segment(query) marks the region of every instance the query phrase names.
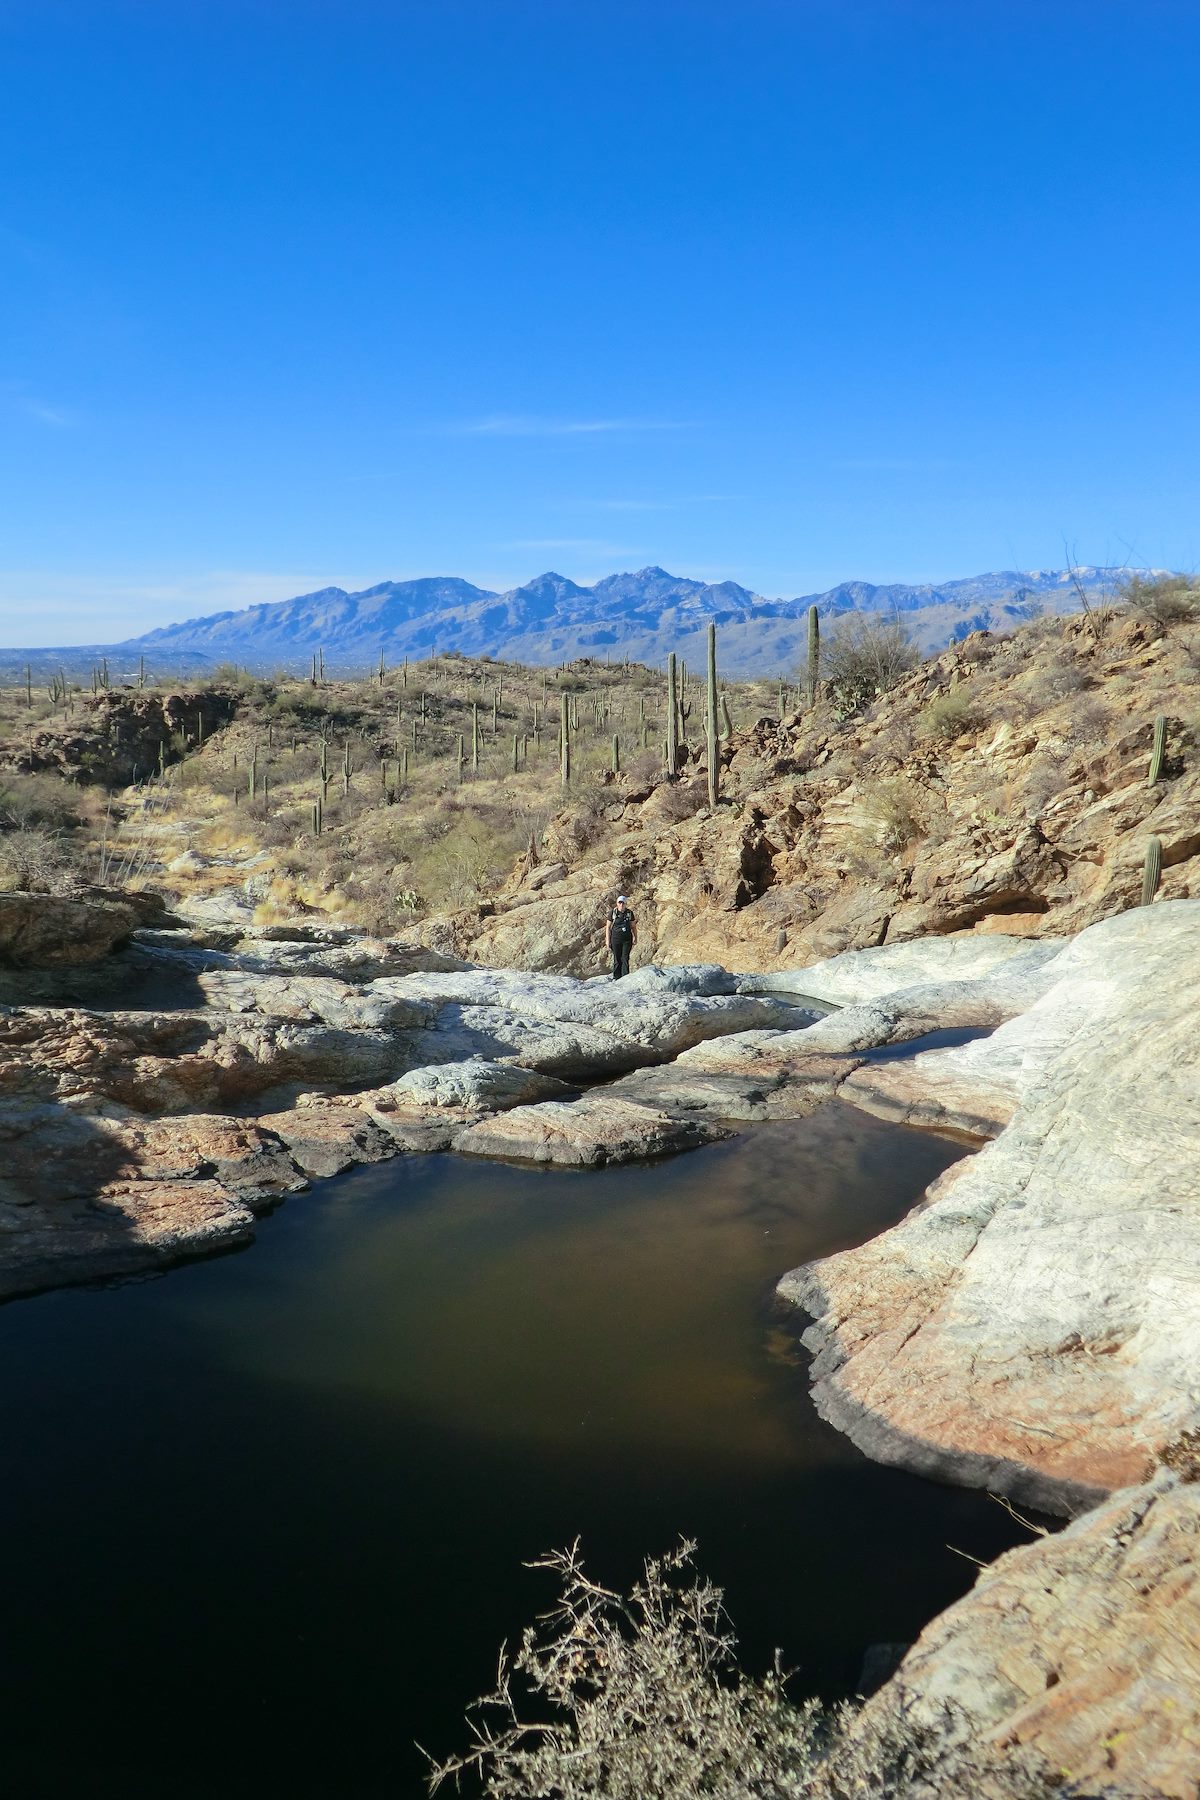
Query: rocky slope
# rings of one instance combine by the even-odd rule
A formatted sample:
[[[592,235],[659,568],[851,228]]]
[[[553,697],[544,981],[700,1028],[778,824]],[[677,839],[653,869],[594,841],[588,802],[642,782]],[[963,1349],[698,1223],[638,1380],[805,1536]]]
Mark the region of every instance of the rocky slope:
[[[703,753],[695,741],[678,783],[618,777],[563,812],[507,884],[476,908],[423,924],[417,938],[477,961],[590,974],[597,966],[605,910],[615,892],[627,893],[640,922],[642,958],[663,962],[717,960],[746,969],[798,967],[844,950],[963,930],[1061,938],[1138,900],[1148,839],[1161,839],[1164,899],[1200,894],[1200,691],[1195,646],[1131,619],[1117,619],[1097,643],[1084,619],[1030,627],[1005,639],[978,634],[920,668],[867,710],[839,720],[828,706],[738,729],[722,752],[724,797],[715,817],[708,814]],[[1158,782],[1147,780],[1154,717],[1167,717],[1167,756]]]

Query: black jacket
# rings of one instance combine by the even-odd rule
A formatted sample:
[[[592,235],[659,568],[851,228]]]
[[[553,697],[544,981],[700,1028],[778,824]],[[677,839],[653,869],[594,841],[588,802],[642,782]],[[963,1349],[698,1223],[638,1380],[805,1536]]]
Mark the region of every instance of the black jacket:
[[[608,923],[610,941],[617,936],[626,935],[632,940],[635,928],[635,920],[631,910],[627,908],[623,909],[613,908],[610,913]]]

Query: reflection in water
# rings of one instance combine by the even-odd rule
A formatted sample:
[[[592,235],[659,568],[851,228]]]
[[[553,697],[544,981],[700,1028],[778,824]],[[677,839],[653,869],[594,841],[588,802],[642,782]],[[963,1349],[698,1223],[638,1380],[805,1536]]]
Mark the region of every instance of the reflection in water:
[[[813,1414],[791,1332],[770,1316],[771,1283],[793,1264],[870,1235],[900,1215],[960,1149],[832,1106],[660,1166],[601,1172],[533,1172],[448,1158],[410,1158],[348,1176],[289,1203],[251,1252],[115,1291],[50,1295],[0,1312],[3,1541],[11,1548],[0,1627],[0,1715],[13,1791],[88,1796],[403,1796],[422,1792],[414,1736],[440,1749],[460,1739],[460,1704],[487,1683],[495,1650],[547,1597],[521,1561],[580,1532],[595,1572],[617,1583],[682,1532],[700,1537],[702,1568],[725,1584],[750,1664],[762,1666],[777,1643],[814,1686],[848,1687],[869,1642],[903,1640],[965,1586],[971,1570],[945,1544],[987,1558],[1019,1535],[997,1506],[870,1465]]]

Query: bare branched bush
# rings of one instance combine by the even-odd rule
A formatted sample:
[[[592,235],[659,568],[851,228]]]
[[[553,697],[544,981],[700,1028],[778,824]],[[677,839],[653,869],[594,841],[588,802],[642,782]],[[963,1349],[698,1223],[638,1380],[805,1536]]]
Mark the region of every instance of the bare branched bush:
[[[0,773],[0,830],[35,827],[46,827],[56,831],[79,823],[79,801],[77,791],[54,775],[6,771]]]
[[[66,835],[38,826],[6,831],[0,835],[0,890],[58,894],[81,884],[82,876],[75,848]]]
[[[1021,689],[1022,697],[1033,711],[1039,711],[1081,692],[1089,686],[1090,678],[1087,671],[1069,650],[1065,648],[1025,678]]]
[[[1133,575],[1126,580],[1120,591],[1120,598],[1128,610],[1136,617],[1161,632],[1177,625],[1192,624],[1200,621],[1200,584],[1192,577],[1180,574],[1156,576]]]
[[[465,1753],[430,1763],[429,1791],[464,1780],[489,1800],[808,1800],[905,1800],[917,1794],[970,1794],[977,1800],[1045,1800],[1064,1791],[1026,1751],[999,1752],[977,1743],[948,1710],[938,1723],[916,1722],[902,1708],[894,1715],[789,1700],[779,1663],[761,1680],[745,1675],[735,1661],[736,1640],[718,1587],[692,1574],[693,1543],[647,1563],[628,1597],[602,1587],[587,1576],[577,1543],[532,1565],[553,1571],[562,1583],[559,1603],[526,1631],[514,1656],[502,1648],[495,1689],[468,1709],[472,1745]]]
[[[707,791],[704,783],[697,781],[682,781],[664,786],[656,791],[655,800],[657,815],[666,823],[679,823],[704,810],[707,804]]]
[[[1096,749],[1103,748],[1111,723],[1112,716],[1110,707],[1099,695],[1085,693],[1072,705],[1066,735],[1069,742],[1079,746],[1088,746]]]
[[[847,716],[887,692],[918,664],[918,653],[899,619],[887,621],[870,614],[849,614],[837,621],[822,652],[822,666],[826,674],[826,687],[836,715]]]

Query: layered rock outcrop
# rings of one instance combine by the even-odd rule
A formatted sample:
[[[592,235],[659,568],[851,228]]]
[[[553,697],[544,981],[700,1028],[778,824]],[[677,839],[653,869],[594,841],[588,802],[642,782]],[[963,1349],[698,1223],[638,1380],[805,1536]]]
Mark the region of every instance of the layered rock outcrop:
[[[123,956],[130,985],[149,980],[158,997],[152,1006],[0,1006],[0,1296],[147,1267],[249,1240],[255,1215],[312,1178],[409,1150],[441,1150],[588,1166],[671,1154],[723,1135],[717,1124],[680,1118],[645,1101],[580,1097],[577,1085],[640,1070],[718,1036],[808,1016],[780,997],[740,993],[737,979],[716,967],[642,971],[615,991],[611,983],[474,968],[438,954],[334,931],[268,929],[242,940],[154,928]]]

